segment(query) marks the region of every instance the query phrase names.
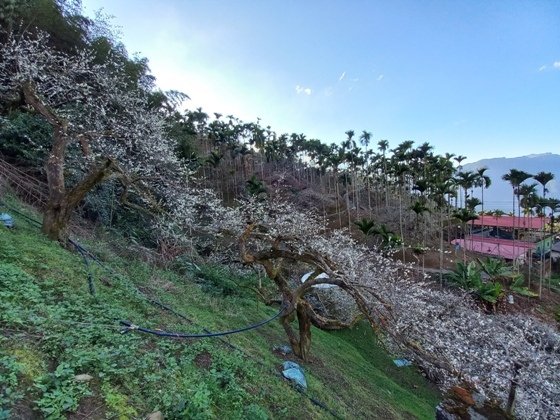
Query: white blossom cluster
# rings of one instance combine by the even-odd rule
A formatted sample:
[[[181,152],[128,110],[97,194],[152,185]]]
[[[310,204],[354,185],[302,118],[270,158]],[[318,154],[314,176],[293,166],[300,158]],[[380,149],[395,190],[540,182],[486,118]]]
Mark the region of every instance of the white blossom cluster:
[[[154,227],[160,239],[179,246],[187,244],[191,245],[195,241],[199,246],[205,239],[213,243],[225,233],[236,235],[242,224],[238,210],[223,206],[221,199],[217,196],[213,190],[188,185],[185,181],[172,183],[168,180],[165,184],[160,185],[159,194],[165,198],[164,211],[156,219]]]
[[[268,249],[281,239],[281,247],[302,254],[322,255],[313,268],[326,272],[331,279],[314,279],[318,283],[340,278],[367,297],[370,314],[381,322],[388,336],[438,380],[444,389],[454,385],[468,385],[505,408],[512,379],[518,384],[515,413],[518,418],[560,418],[560,335],[550,327],[526,315],[490,315],[481,312],[468,295],[460,295],[442,289],[431,283],[424,283],[411,279],[409,268],[386,258],[358,244],[343,230],[325,232],[317,217],[299,211],[288,203],[251,200],[241,204],[238,210],[246,220],[258,224],[261,228],[250,238],[250,245],[254,251]],[[520,366],[516,376],[514,367],[516,363]]]
[[[512,379],[518,383],[519,389],[515,412],[519,418],[558,418],[560,411],[560,335],[550,327],[530,317],[523,315],[490,315],[480,312],[473,304],[468,296],[458,296],[442,290],[433,290],[428,287],[413,287],[405,285],[398,288],[399,299],[393,299],[395,316],[394,331],[401,334],[427,352],[448,365],[452,372],[443,370],[425,360],[421,361],[439,373],[445,387],[464,381],[489,398],[497,401],[501,406],[505,407]],[[516,362],[521,366],[517,376],[513,375]]]
[[[154,188],[163,208],[155,227],[163,238],[180,246],[195,236],[215,240],[224,234],[236,240],[247,232],[247,226],[255,226],[245,243],[253,254],[273,249],[293,255],[308,256],[312,270],[326,273],[328,278],[308,280],[309,284],[342,282],[366,300],[368,316],[379,324],[393,341],[409,351],[411,357],[440,380],[443,387],[466,383],[505,407],[512,379],[518,383],[518,392],[514,413],[520,418],[560,418],[560,336],[552,328],[524,315],[489,315],[481,313],[467,296],[460,296],[428,284],[410,280],[409,268],[357,243],[343,230],[327,231],[318,217],[298,210],[289,203],[279,200],[270,202],[252,198],[239,203],[235,208],[225,208],[214,192],[189,184],[186,171],[178,162],[164,134],[164,119],[156,112],[147,112],[146,92],[130,86],[130,81],[118,60],[97,64],[89,53],[83,52],[68,56],[50,49],[43,34],[38,39],[9,39],[0,51],[0,102],[17,100],[25,83],[31,82],[40,100],[66,122],[69,141],[87,140],[91,151],[85,164],[99,157],[112,157],[126,171]]]
[[[165,122],[163,116],[153,111],[148,112],[147,92],[134,85],[126,73],[123,62],[110,56],[100,65],[89,51],[79,51],[72,55],[64,54],[49,47],[47,35],[41,34],[35,38],[20,37],[8,39],[0,51],[0,102],[15,101],[21,95],[23,84],[30,84],[40,101],[65,124],[68,143],[88,142],[88,158],[79,160],[84,166],[100,157],[114,158],[125,171],[140,176],[156,176],[165,170],[181,171],[180,166],[164,134]]]

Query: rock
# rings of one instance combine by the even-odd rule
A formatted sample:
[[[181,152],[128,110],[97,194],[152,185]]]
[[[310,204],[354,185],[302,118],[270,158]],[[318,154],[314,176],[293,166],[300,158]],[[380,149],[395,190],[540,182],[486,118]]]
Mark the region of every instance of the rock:
[[[75,375],[74,380],[80,382],[87,382],[93,379],[93,378],[91,375],[87,374],[77,374],[79,375]]]
[[[284,369],[282,373],[285,378],[293,382],[296,387],[304,391],[307,389],[307,385],[303,370],[297,363],[289,361],[283,362],[283,369]]]
[[[360,313],[354,300],[345,292],[336,285],[322,283],[312,286],[312,293],[306,294],[306,301],[310,303],[317,314],[346,323],[350,323],[354,321],[359,313]],[[303,285],[315,272],[307,272],[299,279]],[[321,273],[315,278],[320,279],[327,279],[330,277],[325,273]]]
[[[292,350],[290,346],[285,344],[283,345],[275,346],[273,347],[273,351],[278,352],[284,355],[287,355],[292,353]]]
[[[454,397],[459,401],[460,401],[469,406],[474,406],[475,402],[470,392],[463,388],[458,386],[454,386],[450,390]]]
[[[485,416],[481,414],[476,411],[471,406],[467,411],[468,416],[469,414],[470,420],[488,420],[488,417]]]
[[[477,392],[473,392],[472,395],[472,397],[475,403],[475,406],[478,408],[482,408],[484,405],[486,401],[486,398],[481,394]]]
[[[164,417],[161,411],[157,411],[152,413],[147,416],[146,420],[164,420]]]
[[[436,420],[455,420],[459,418],[453,414],[448,412],[442,403],[440,403],[436,408]]]

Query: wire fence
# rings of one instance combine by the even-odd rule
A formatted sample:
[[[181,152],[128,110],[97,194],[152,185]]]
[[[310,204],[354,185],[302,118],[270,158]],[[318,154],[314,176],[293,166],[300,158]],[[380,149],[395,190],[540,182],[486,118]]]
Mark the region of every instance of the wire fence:
[[[0,178],[4,178],[7,182],[14,190],[19,197],[25,202],[43,208],[46,206],[48,195],[48,186],[34,177],[22,171],[18,168],[8,163],[0,157]]]

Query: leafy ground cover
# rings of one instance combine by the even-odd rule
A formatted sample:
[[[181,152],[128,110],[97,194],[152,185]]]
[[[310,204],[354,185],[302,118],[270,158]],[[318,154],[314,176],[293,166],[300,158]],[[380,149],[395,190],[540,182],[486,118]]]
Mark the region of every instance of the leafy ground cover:
[[[89,294],[86,268],[79,254],[64,249],[42,236],[36,227],[18,216],[15,230],[0,228],[0,418],[26,418],[34,416],[49,418],[142,418],[151,412],[161,410],[167,418],[328,418],[333,412],[344,418],[432,418],[440,395],[413,367],[397,368],[366,325],[358,325],[350,330],[331,332],[313,330],[312,358],[304,367],[309,387],[307,396],[296,391],[279,376],[280,364],[286,358],[271,350],[273,345],[286,341],[278,322],[224,339],[182,340],[156,338],[133,331],[123,334],[118,320],[127,320],[149,328],[200,333],[203,327],[214,331],[240,327],[271,316],[276,310],[259,302],[249,286],[258,280],[236,274],[222,266],[202,266],[198,271],[183,265],[165,270],[137,260],[117,255],[109,242],[94,238],[84,242],[113,272],[109,272],[97,265],[91,265],[96,294]],[[163,302],[189,318],[189,322],[149,303],[146,296]],[[309,396],[329,407],[331,413],[313,403]]]

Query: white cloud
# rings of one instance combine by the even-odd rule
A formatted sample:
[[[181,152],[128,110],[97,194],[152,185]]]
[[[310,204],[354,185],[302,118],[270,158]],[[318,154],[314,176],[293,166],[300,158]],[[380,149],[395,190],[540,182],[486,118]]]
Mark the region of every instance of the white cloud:
[[[341,81],[345,78],[346,74],[346,73],[347,72],[343,71],[338,80]]]
[[[377,77],[377,81],[381,81],[384,77],[384,76],[385,75],[381,74]]]
[[[299,86],[301,85],[296,85],[295,89],[297,94],[299,95],[299,94],[303,93],[308,96],[312,94],[312,92],[311,88],[305,87]]]
[[[547,70],[550,68],[557,70],[560,70],[560,61],[554,61],[552,64],[548,65],[543,65],[537,70],[540,72]]]

